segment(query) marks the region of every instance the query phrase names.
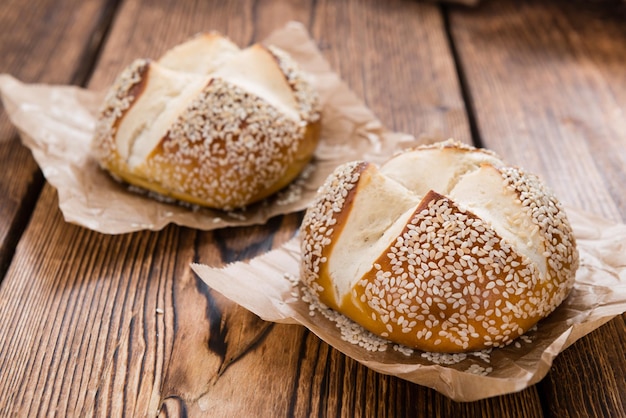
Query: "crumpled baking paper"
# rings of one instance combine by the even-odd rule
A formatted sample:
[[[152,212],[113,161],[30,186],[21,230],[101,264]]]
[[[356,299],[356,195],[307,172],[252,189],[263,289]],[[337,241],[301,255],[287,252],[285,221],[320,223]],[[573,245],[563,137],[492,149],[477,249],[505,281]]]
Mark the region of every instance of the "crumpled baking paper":
[[[396,376],[434,389],[456,401],[472,401],[519,391],[540,381],[548,372],[555,357],[573,343],[618,315],[626,312],[626,225],[611,222],[568,207],[567,213],[573,228],[580,254],[580,265],[573,290],[561,306],[529,332],[507,347],[467,355],[453,364],[441,364],[441,357],[415,351],[408,355],[394,349],[391,342],[386,351],[372,352],[344,340],[335,324],[317,311],[312,317],[309,313],[309,303],[302,300],[295,291],[291,277],[299,278],[300,255],[299,237],[296,236],[279,248],[246,262],[237,262],[220,269],[193,263],[192,268],[207,285],[267,321],[303,325],[337,350],[378,372]]]
[[[6,111],[12,122],[18,129],[23,143],[29,148],[48,182],[58,190],[59,205],[65,220],[103,233],[118,234],[142,230],[159,230],[171,223],[204,230],[263,223],[272,217],[302,210],[311,202],[317,189],[337,165],[357,158],[376,162],[384,161],[395,152],[418,143],[412,136],[388,131],[373,114],[340,79],[324,58],[302,24],[292,22],[271,34],[263,43],[277,46],[288,52],[311,77],[319,93],[322,107],[322,129],[320,141],[313,161],[291,185],[271,198],[242,210],[227,212],[162,202],[132,191],[111,179],[90,155],[90,147],[98,110],[105,94],[70,86],[25,84],[6,74],[0,75],[0,93]]]

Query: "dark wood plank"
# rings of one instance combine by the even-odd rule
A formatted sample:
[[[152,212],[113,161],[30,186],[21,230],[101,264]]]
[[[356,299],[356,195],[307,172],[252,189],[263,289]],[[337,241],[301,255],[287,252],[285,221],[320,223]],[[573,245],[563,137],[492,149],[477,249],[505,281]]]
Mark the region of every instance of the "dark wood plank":
[[[426,140],[444,140],[451,137],[467,143],[472,143],[464,104],[460,93],[457,76],[450,54],[442,16],[437,6],[410,1],[375,2],[367,1],[338,2],[319,1],[316,7],[313,31],[324,54],[336,70],[382,121],[384,125],[396,131],[405,132]]]
[[[114,2],[107,0],[73,1],[38,0],[31,2],[15,0],[5,0],[0,8],[0,73],[8,73],[26,82],[69,83],[81,83],[90,66]],[[0,260],[0,277],[4,275],[14,251],[15,246],[28,220],[43,183],[43,178],[28,149],[22,146],[16,132],[4,111],[0,111],[0,162],[4,175],[0,177]]]
[[[89,83],[90,89],[106,89],[123,68],[137,57],[157,58],[168,49],[200,32],[214,30],[229,36],[234,42],[241,46],[247,46],[254,41],[256,14],[259,6],[252,1],[229,2],[217,4],[212,2],[193,1],[184,3],[160,1],[155,4],[139,1],[124,1],[118,12],[115,24],[104,48],[96,69]],[[158,24],[159,30],[148,33],[141,33],[133,28],[145,28],[154,27]],[[307,16],[304,14],[299,16],[283,15],[282,23],[288,21],[290,17],[294,19]],[[283,9],[279,8],[276,13],[284,13]]]
[[[451,8],[450,25],[482,141],[484,145],[495,150],[507,159],[541,175],[566,204],[593,212],[620,221],[626,219],[625,188],[626,132],[624,111],[626,104],[626,7],[618,2],[601,4],[590,2],[544,2],[532,0],[523,2],[509,1],[491,1],[474,10]],[[624,317],[619,317],[575,344],[558,357],[550,374],[539,386],[550,416],[626,416],[626,335],[624,331]]]
[[[29,416],[53,410],[62,415],[89,416],[95,412],[110,416],[106,411],[144,411],[139,415],[144,415],[162,367],[162,348],[173,327],[171,309],[166,316],[155,312],[158,307],[170,306],[171,280],[187,267],[173,264],[171,254],[178,250],[175,237],[182,232],[172,227],[161,234],[146,233],[114,237],[96,234],[88,230],[64,223],[59,211],[54,208],[57,203],[56,194],[50,186],[45,186],[36,208],[33,221],[26,232],[0,292],[0,320],[2,324],[0,350],[3,354],[0,364],[0,411],[16,416]]]
[[[488,1],[475,10],[453,9],[450,20],[455,43],[458,49],[483,143],[507,158],[542,176],[565,203],[618,221],[626,219],[626,201],[624,197],[624,167],[626,163],[624,108],[626,103],[626,29],[624,23],[626,12],[623,5],[590,4],[580,1],[573,6],[570,2],[560,1],[544,4],[540,1],[502,2]]]
[[[624,362],[626,358],[626,327],[624,318],[622,315],[579,341],[559,356],[548,376],[540,385],[550,416],[555,417],[569,416],[574,417],[611,417],[626,416],[626,381],[624,373]]]

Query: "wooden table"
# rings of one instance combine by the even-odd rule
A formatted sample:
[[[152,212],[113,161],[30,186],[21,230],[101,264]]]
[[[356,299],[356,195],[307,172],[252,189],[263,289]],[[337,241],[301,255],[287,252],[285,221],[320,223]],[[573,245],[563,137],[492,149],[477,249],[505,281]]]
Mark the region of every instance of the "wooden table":
[[[192,260],[215,266],[255,256],[288,240],[300,224],[302,213],[274,218],[265,225],[205,232],[170,225],[161,231],[107,236],[65,222],[58,208],[57,192],[46,181],[4,113],[0,112],[0,410],[0,416],[156,416],[206,416],[537,417],[626,417],[626,316],[619,316],[573,345],[559,356],[543,381],[521,392],[470,403],[453,402],[433,390],[372,371],[334,350],[302,327],[266,323],[207,288],[190,270]],[[101,91],[135,57],[154,57],[199,31],[217,29],[245,47],[293,19],[303,22],[334,69],[388,128],[426,138],[453,138],[486,147],[542,176],[566,204],[617,221],[626,222],[626,8],[623,2],[485,0],[477,7],[403,0],[385,1],[267,1],[4,0],[0,13],[0,70],[27,82],[74,84]]]

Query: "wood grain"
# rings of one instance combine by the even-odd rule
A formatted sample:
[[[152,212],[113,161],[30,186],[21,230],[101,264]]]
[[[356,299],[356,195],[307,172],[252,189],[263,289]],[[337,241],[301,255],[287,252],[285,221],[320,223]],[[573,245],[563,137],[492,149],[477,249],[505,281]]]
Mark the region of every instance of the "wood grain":
[[[138,0],[129,0],[122,3],[118,11],[116,20],[89,85],[90,89],[106,89],[123,68],[139,57],[156,59],[168,49],[200,32],[215,30],[230,37],[234,42],[241,46],[246,46],[252,43],[255,29],[254,25],[255,1],[248,0],[220,3],[197,1],[180,2],[163,0],[156,3]],[[149,31],[135,30],[135,28],[151,28],[159,26],[159,31]],[[280,21],[285,22],[289,20],[289,16],[284,16]]]
[[[336,70],[356,93],[381,120],[384,125],[396,131],[405,132],[429,141],[453,138],[468,143],[472,142],[466,113],[439,8],[431,4],[409,1],[374,2],[370,1],[337,2],[329,1],[318,1],[316,7],[312,30],[324,54]]]
[[[622,315],[581,340],[561,354],[554,363],[551,373],[540,385],[550,417],[613,417],[626,416],[626,400],[624,396],[626,389],[623,361],[626,357],[626,326]]]
[[[564,203],[620,221],[626,219],[623,190],[626,149],[623,144],[626,133],[624,110],[626,106],[626,5],[614,5],[609,8],[586,2],[543,2],[534,0],[524,2],[502,1],[487,2],[473,11],[452,8],[450,19],[452,34],[460,59],[460,66],[466,79],[481,139],[484,145],[495,150],[507,159],[542,176]],[[623,315],[577,343],[556,359],[553,370],[539,386],[548,416],[606,417],[626,415],[625,379],[626,373],[624,319]]]
[[[505,2],[487,1],[475,10],[453,10],[450,19],[453,38],[459,52],[463,73],[470,87],[469,91],[483,144],[508,159],[543,177],[565,203],[618,221],[626,219],[623,189],[623,168],[626,164],[626,150],[621,143],[626,134],[624,110],[626,106],[626,31],[624,6],[615,5],[615,11],[585,2],[551,2],[547,4],[541,1]]]
[[[5,0],[0,8],[0,73],[8,73],[26,82],[69,83],[81,83],[93,59],[100,39],[98,35],[107,24],[108,0],[74,1],[39,0],[30,2],[15,0]],[[15,246],[29,218],[43,183],[43,178],[28,149],[21,145],[16,132],[4,111],[0,111],[0,164],[3,174],[0,178],[0,261],[0,279],[4,274],[13,255]]]

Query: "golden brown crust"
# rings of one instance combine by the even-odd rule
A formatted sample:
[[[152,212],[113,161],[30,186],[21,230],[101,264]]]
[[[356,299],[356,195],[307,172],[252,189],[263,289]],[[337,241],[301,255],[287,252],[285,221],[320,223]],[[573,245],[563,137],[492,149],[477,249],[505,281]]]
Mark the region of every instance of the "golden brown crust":
[[[158,70],[154,77],[156,81],[151,81],[151,68],[157,68],[158,64],[143,60],[136,61],[118,77],[103,107],[93,145],[94,153],[100,164],[116,178],[163,195],[194,204],[225,210],[244,207],[269,196],[289,184],[310,161],[319,141],[320,129],[320,114],[317,94],[293,61],[286,53],[275,48],[256,45],[249,48],[259,50],[254,54],[265,54],[271,57],[271,61],[261,61],[267,74],[280,74],[287,89],[291,89],[297,113],[288,115],[279,107],[243,87],[219,76],[183,74],[181,80],[207,79],[205,83],[188,101],[183,100],[178,114],[160,140],[153,141],[154,147],[137,161],[138,157],[130,156],[139,141],[137,137],[158,121],[147,119],[130,132],[130,139],[118,140],[121,125],[148,84],[153,83],[152,91],[172,89],[167,78],[178,76],[169,69]],[[212,44],[206,47],[216,49],[213,43],[219,41],[216,34],[194,39],[194,49],[198,43],[206,42]],[[166,113],[169,98],[165,96],[155,117],[147,114],[144,118],[165,117],[157,113]],[[236,53],[230,45],[224,60]],[[185,81],[176,81],[180,88],[186,88]],[[136,111],[132,120],[143,118]],[[120,145],[131,150],[120,149]]]
[[[496,220],[490,221],[482,218],[464,205],[431,189],[423,196],[402,225],[372,259],[365,260],[357,253],[347,261],[368,267],[360,277],[338,277],[348,271],[329,267],[335,260],[336,247],[342,233],[348,233],[334,226],[338,219],[345,223],[360,210],[368,210],[367,206],[357,207],[347,203],[343,196],[354,196],[362,191],[361,177],[355,165],[338,168],[321,190],[317,200],[307,212],[302,227],[302,280],[324,304],[342,313],[375,334],[407,346],[433,352],[460,352],[507,345],[553,311],[566,297],[572,286],[578,264],[578,255],[572,230],[559,203],[537,178],[516,168],[503,166],[491,168],[487,174],[495,177],[501,185],[492,190],[496,201],[499,193],[512,202],[503,209],[517,208],[507,227]],[[523,236],[535,240],[530,244],[507,240],[498,232],[522,224],[533,230]],[[342,281],[352,283],[349,291],[336,300],[337,284]],[[449,143],[435,149],[451,148]],[[470,170],[480,170],[486,163]],[[418,167],[412,175],[420,175]]]
[[[303,262],[301,271],[302,279],[310,288],[320,291],[320,297],[325,305],[339,311],[339,303],[335,300],[330,279],[327,260],[333,249],[333,244],[341,233],[347,217],[351,210],[358,183],[362,178],[361,174],[371,166],[367,162],[354,162],[340,166],[320,189],[316,200],[306,214],[301,228],[304,239],[302,244],[303,256]]]

